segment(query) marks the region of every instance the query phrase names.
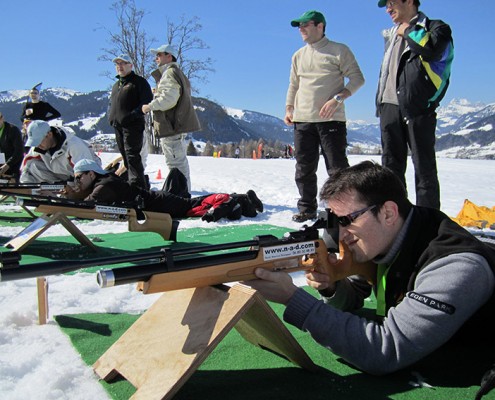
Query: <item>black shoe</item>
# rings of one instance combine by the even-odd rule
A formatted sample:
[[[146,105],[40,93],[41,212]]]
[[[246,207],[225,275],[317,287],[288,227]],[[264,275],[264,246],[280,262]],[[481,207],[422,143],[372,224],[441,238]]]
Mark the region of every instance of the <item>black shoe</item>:
[[[247,193],[246,192],[248,198],[251,203],[259,213],[262,213],[264,209],[263,204],[256,194],[253,190],[248,190]]]
[[[308,220],[312,220],[316,219],[317,215],[317,213],[315,212],[300,212],[298,213],[293,215],[292,220],[295,222],[301,223],[306,221]]]

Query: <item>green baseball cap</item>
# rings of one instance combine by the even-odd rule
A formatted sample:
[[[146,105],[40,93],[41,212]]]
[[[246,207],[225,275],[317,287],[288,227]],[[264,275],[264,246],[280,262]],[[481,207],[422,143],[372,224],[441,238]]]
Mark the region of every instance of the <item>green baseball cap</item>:
[[[382,8],[386,6],[387,0],[379,0],[378,3],[378,7]]]
[[[302,23],[306,23],[310,21],[312,21],[316,23],[314,24],[323,23],[326,27],[326,23],[325,18],[322,13],[319,12],[314,10],[310,10],[312,11],[308,11],[303,14],[298,18],[291,21],[292,28],[293,27],[297,27]]]

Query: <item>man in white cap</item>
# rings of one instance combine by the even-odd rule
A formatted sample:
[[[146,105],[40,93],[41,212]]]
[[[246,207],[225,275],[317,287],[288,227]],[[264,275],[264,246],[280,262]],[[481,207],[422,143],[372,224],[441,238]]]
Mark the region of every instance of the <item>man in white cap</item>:
[[[156,49],[152,49],[158,69],[152,72],[157,84],[153,100],[148,104],[143,105],[142,110],[144,114],[153,111],[154,133],[159,138],[166,163],[169,169],[176,168],[180,170],[186,178],[189,191],[191,190],[190,171],[186,151],[187,145],[185,140],[188,132],[200,131],[201,127],[198,118],[194,109],[191,94],[191,86],[189,80],[180,69],[177,63],[178,54],[176,49],[171,44],[164,44]]]
[[[133,70],[133,64],[131,58],[127,55],[123,54],[113,59],[117,72],[117,82],[113,85],[111,94],[108,117],[110,125],[114,127],[118,147],[123,159],[124,164],[128,172],[128,178],[129,184],[136,187],[147,188],[144,172],[144,165],[141,155],[144,140],[145,122],[144,115],[141,109],[143,105],[148,103],[152,100],[153,96],[150,86],[146,79],[136,74]]]
[[[25,144],[31,148],[24,158],[22,163],[20,181],[22,183],[52,183],[70,180],[74,174],[73,169],[74,164],[83,159],[92,159],[99,163],[99,159],[91,149],[88,143],[76,136],[73,130],[67,127],[52,127],[46,121],[36,120],[30,123],[27,133],[27,140]]]

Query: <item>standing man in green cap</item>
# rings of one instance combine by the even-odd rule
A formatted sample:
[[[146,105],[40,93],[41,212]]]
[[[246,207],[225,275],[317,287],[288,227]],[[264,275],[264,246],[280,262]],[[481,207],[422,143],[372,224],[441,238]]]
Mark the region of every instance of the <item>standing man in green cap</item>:
[[[294,126],[294,137],[296,166],[295,179],[300,195],[298,202],[298,213],[293,215],[294,222],[303,222],[317,217],[317,172],[320,150],[321,148],[329,176],[336,171],[349,166],[346,154],[347,136],[344,101],[358,90],[364,83],[364,77],[352,52],[346,45],[331,41],[325,35],[326,21],[322,13],[313,10],[305,12],[301,17],[291,21],[291,25],[298,28],[303,40],[307,44],[293,54],[290,76],[290,81],[286,99],[286,112],[284,120],[286,124]]]
[[[420,0],[379,0],[378,7],[385,8],[395,25],[390,29],[383,31],[385,42],[385,54],[382,63],[376,99],[377,115],[380,119],[382,149],[382,165],[391,169],[406,187],[405,174],[407,165],[408,147],[411,152],[415,173],[416,205],[440,209],[440,188],[437,172],[435,149],[436,110],[448,87],[453,57],[453,43],[450,26],[439,20],[431,20],[419,10]]]

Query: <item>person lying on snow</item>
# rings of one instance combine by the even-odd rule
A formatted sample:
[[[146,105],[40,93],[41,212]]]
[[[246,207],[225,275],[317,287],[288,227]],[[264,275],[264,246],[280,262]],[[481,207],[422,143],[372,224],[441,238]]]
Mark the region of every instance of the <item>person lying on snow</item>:
[[[232,194],[218,193],[192,198],[188,191],[186,179],[178,169],[172,167],[161,191],[155,191],[132,187],[122,178],[104,169],[91,159],[84,159],[77,162],[74,166],[75,187],[67,186],[61,194],[67,198],[88,201],[93,201],[103,204],[115,204],[131,202],[141,198],[144,205],[144,211],[162,212],[170,214],[172,218],[199,217],[208,222],[216,221],[223,217],[232,220],[239,220],[242,216],[249,217],[256,217],[258,213],[263,212],[263,204],[254,191],[250,190],[245,194]]]

